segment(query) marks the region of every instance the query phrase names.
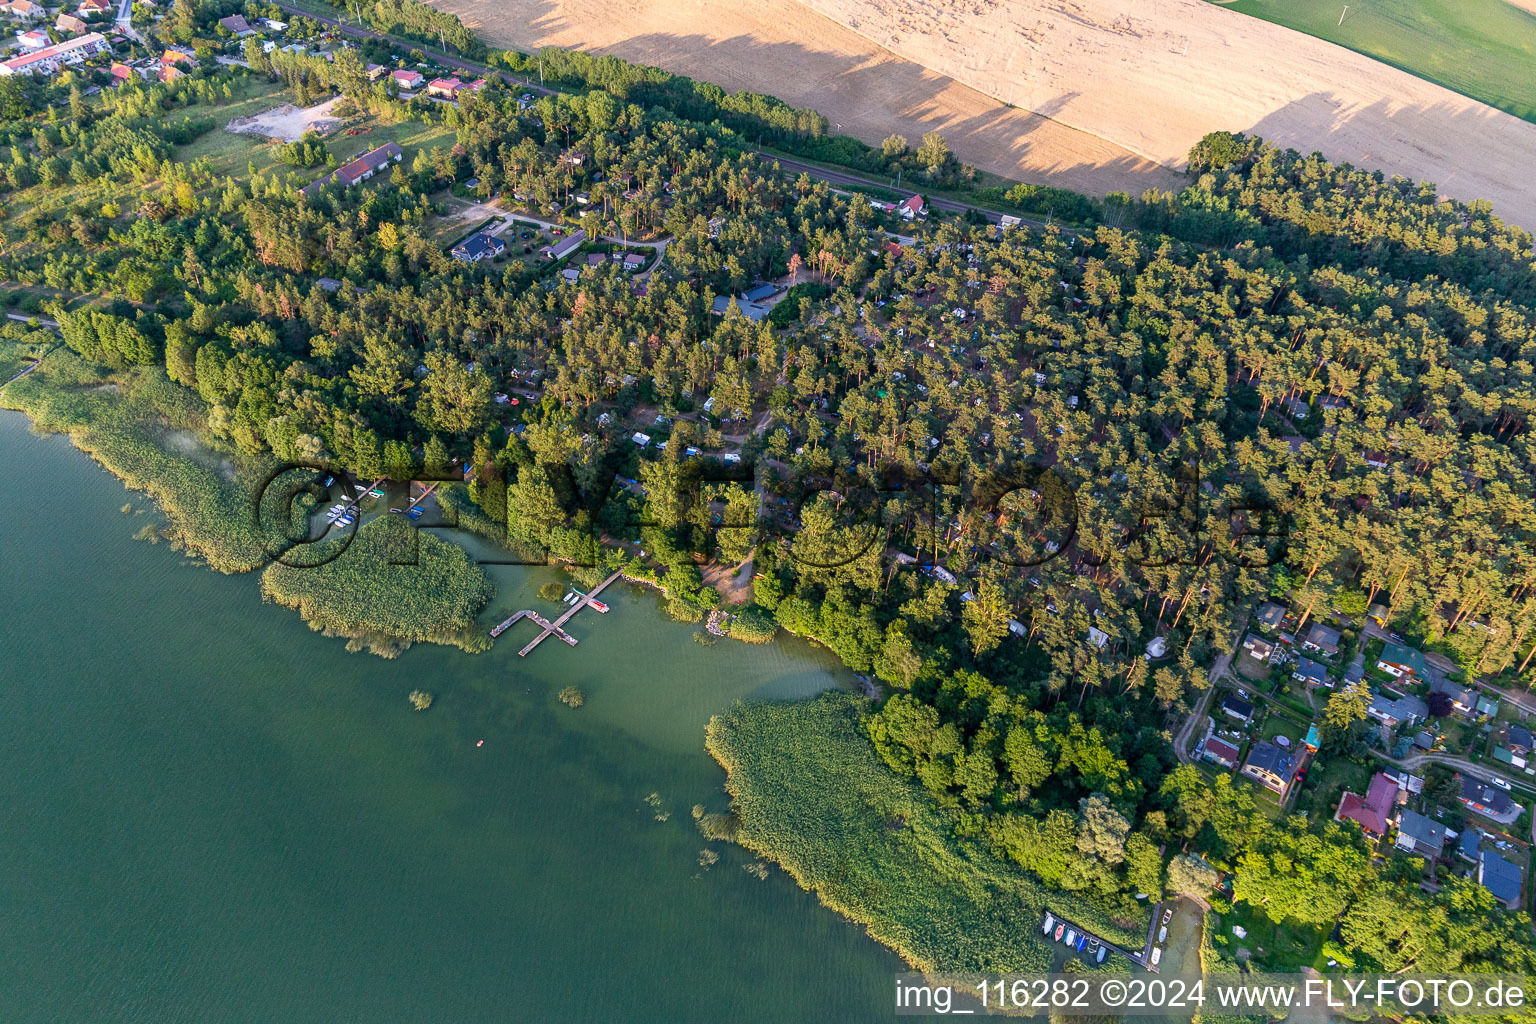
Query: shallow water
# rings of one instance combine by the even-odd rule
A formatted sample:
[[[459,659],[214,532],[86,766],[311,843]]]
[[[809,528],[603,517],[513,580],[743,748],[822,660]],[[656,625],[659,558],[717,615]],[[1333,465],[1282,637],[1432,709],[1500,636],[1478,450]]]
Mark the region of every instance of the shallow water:
[[[728,641],[706,648],[661,613],[654,593],[617,584],[604,593],[609,615],[583,610],[570,624],[578,649],[548,641],[526,660],[515,655],[533,627],[520,622],[486,655],[420,645],[394,661],[345,653],[342,642],[312,633],[294,613],[261,602],[254,577],[221,577],[168,549],[130,539],[148,517],[121,514],[123,501],[150,508],[62,438],[34,438],[20,415],[0,412],[0,469],[11,486],[0,511],[5,586],[0,588],[0,914],[0,1020],[11,1022],[682,1021],[888,1021],[895,956],[821,907],[776,868],[764,882],[743,871],[745,852],[714,843],[722,859],[705,872],[691,805],[723,809],[722,772],[701,748],[706,719],[742,696],[805,696],[848,680],[829,655],[791,638],[760,649]],[[534,594],[551,569],[492,568],[499,592],[483,618],[526,606],[553,611]],[[554,695],[571,683],[586,691],[585,706],[569,710]],[[430,712],[414,713],[405,696],[418,687],[436,695]]]

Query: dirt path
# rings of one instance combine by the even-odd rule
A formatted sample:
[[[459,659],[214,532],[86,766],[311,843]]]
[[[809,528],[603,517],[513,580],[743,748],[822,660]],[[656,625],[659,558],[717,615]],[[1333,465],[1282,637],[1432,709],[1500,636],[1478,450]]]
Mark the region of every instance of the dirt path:
[[[300,108],[286,103],[251,117],[237,118],[228,123],[226,130],[232,133],[260,135],[286,142],[297,142],[305,131],[325,132],[341,123],[341,119],[331,116],[331,109],[343,99],[339,96],[308,108]]]

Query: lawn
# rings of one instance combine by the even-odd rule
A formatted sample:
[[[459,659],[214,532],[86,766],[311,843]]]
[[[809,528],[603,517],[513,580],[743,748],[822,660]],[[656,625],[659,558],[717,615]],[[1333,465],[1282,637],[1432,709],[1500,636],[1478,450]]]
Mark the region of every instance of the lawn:
[[[1295,751],[1299,750],[1307,731],[1307,725],[1299,722],[1272,709],[1264,720],[1259,739],[1272,741],[1277,736],[1285,736],[1291,741],[1288,749]]]
[[[1315,787],[1305,786],[1297,796],[1294,810],[1315,821],[1331,817],[1338,804],[1341,792],[1346,790],[1359,794],[1364,794],[1374,773],[1372,766],[1359,764],[1338,756],[1324,760],[1321,756],[1309,768],[1306,783],[1315,783]]]
[[[1223,6],[1333,42],[1528,120],[1536,121],[1536,17],[1504,0],[1353,0],[1345,12],[1343,0],[1236,0]]]
[[[1325,961],[1320,952],[1327,933],[1321,928],[1300,926],[1294,927],[1275,924],[1258,909],[1238,901],[1229,913],[1221,914],[1216,931],[1216,944],[1233,956],[1239,948],[1249,950],[1252,956],[1251,964],[1258,969],[1281,972],[1297,971],[1305,967],[1320,967]],[[1241,940],[1231,932],[1234,925],[1243,929],[1247,934]]]

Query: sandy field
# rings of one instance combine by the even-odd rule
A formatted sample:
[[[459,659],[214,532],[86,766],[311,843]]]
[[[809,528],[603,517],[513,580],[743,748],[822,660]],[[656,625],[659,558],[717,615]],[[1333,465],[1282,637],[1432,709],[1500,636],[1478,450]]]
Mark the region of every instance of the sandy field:
[[[822,111],[847,133],[874,142],[895,130],[914,140],[929,128],[941,129],[960,158],[1001,175],[1095,192],[1171,185],[1192,143],[1215,128],[1251,132],[1286,146],[1438,184],[1442,194],[1464,199],[1488,198],[1507,220],[1536,229],[1536,191],[1525,186],[1536,160],[1536,126],[1329,43],[1197,0],[757,0],[436,0],[493,43],[530,50],[546,44],[576,47],[655,65],[734,89],[749,88]]]
[[[1117,189],[1138,193],[1151,185],[1175,187],[1180,177],[1112,142],[1003,103],[897,56],[791,0],[434,0],[434,5],[455,14],[490,43],[530,51],[549,44],[611,54],[721,85],[731,91],[749,89],[822,112],[842,131],[874,144],[896,131],[915,144],[926,130],[940,130],[962,161],[1008,177],[1100,194]]]
[[[331,109],[342,97],[336,97],[323,103],[307,108],[299,108],[291,104],[284,104],[251,117],[234,119],[226,125],[226,130],[233,133],[261,135],[285,142],[297,142],[306,130],[312,130],[322,134],[342,121],[338,118],[330,116]]]
[[[1436,183],[1443,194],[1463,199],[1487,198],[1508,221],[1536,229],[1536,191],[1529,188],[1530,168],[1536,165],[1536,126],[1343,48],[1200,0],[805,0],[806,4],[907,59],[1169,166],[1179,166],[1192,143],[1211,129],[1243,130],[1303,151]]]

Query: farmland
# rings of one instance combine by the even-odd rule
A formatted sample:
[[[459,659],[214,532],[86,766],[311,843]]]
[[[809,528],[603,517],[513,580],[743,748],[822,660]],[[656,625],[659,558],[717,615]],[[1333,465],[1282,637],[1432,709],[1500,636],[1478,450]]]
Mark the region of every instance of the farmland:
[[[1341,45],[1529,121],[1536,120],[1536,14],[1504,0],[1371,0],[1350,4],[1346,12],[1340,0],[1236,0],[1228,5],[1231,9]]]

